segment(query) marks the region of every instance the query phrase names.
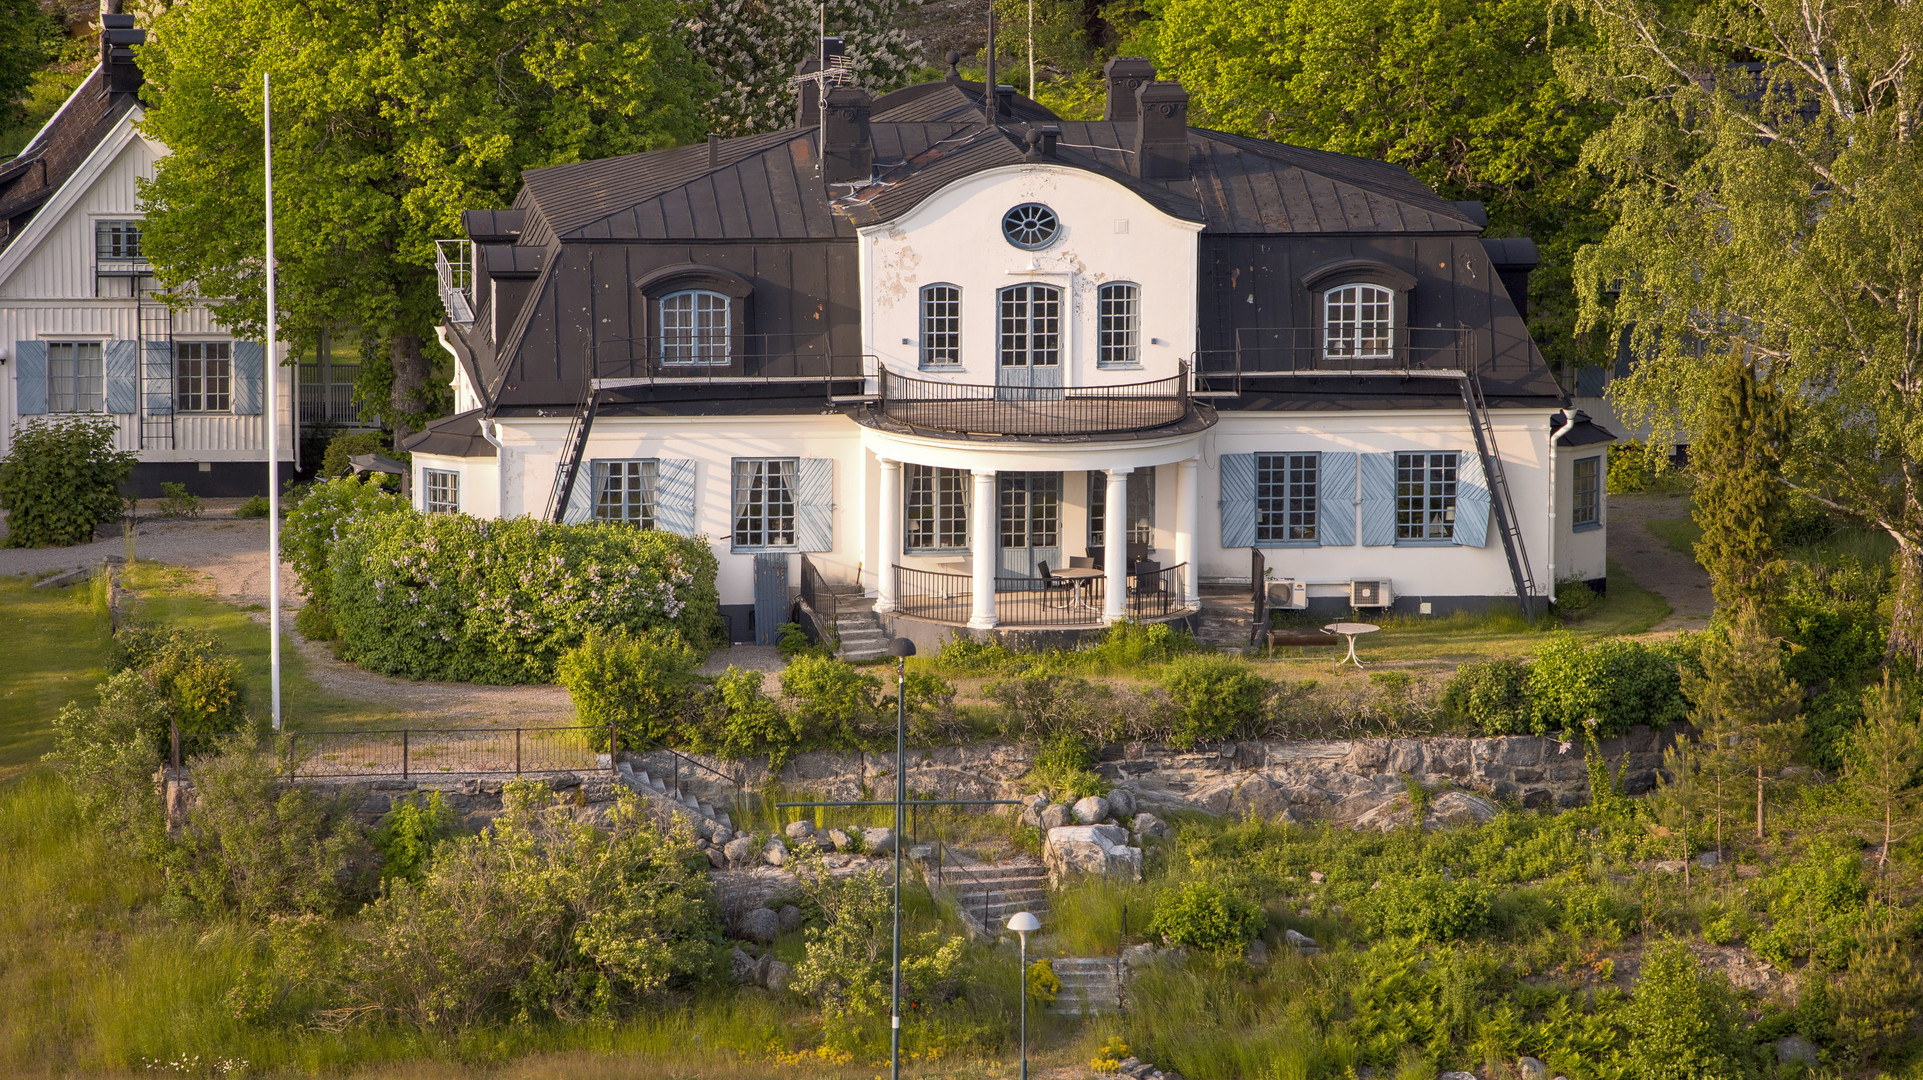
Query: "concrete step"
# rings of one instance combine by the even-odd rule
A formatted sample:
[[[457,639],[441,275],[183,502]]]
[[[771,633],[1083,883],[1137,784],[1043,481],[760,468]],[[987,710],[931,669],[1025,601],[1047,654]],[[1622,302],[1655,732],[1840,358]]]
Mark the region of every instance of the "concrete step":
[[[1039,885],[1001,887],[995,886],[985,887],[971,885],[967,886],[955,885],[951,882],[957,896],[970,903],[1007,903],[1033,904],[1047,901],[1047,890]]]
[[[1046,871],[1040,866],[1027,867],[985,866],[974,867],[949,865],[939,868],[938,873],[957,887],[979,882],[1032,881],[1039,882],[1045,879]]]

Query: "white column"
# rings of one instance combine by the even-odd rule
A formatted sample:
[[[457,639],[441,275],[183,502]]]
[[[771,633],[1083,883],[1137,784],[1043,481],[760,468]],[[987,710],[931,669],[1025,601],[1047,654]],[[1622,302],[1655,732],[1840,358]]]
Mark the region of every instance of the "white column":
[[[898,575],[895,569],[902,549],[902,521],[903,509],[902,462],[879,458],[880,474],[878,541],[879,552],[874,571],[877,590],[876,612],[893,612],[899,609]]]
[[[1129,568],[1127,564],[1127,480],[1131,468],[1106,470],[1105,522],[1104,533],[1105,544],[1104,563],[1106,576],[1103,615],[1105,621],[1111,623],[1121,621],[1125,616],[1127,577]]]
[[[1185,566],[1183,581],[1183,604],[1187,607],[1199,607],[1199,569],[1196,564],[1200,490],[1199,485],[1199,460],[1189,459],[1178,463],[1177,514],[1175,538],[1175,562]]]
[[[972,547],[972,609],[968,627],[978,629],[992,629],[997,623],[995,603],[995,584],[999,536],[998,523],[997,472],[991,471],[973,471],[970,519],[970,540]]]

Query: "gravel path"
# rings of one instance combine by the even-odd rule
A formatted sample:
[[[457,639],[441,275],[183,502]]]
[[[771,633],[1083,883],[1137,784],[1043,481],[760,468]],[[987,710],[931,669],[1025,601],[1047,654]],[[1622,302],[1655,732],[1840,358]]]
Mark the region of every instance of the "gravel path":
[[[1708,573],[1692,558],[1674,550],[1648,528],[1649,521],[1689,518],[1692,503],[1688,497],[1657,494],[1610,495],[1609,500],[1609,555],[1639,584],[1663,596],[1674,610],[1650,631],[1654,633],[1707,629],[1714,607]]]

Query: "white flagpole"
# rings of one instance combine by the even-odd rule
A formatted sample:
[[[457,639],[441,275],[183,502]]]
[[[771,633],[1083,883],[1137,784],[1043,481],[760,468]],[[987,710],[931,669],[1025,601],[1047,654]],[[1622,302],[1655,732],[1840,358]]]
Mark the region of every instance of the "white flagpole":
[[[272,724],[275,731],[282,730],[280,620],[280,508],[278,474],[278,430],[279,408],[277,389],[277,337],[271,118],[271,76],[263,72],[263,121],[265,144],[266,218],[266,397],[265,422],[268,471],[269,593]]]

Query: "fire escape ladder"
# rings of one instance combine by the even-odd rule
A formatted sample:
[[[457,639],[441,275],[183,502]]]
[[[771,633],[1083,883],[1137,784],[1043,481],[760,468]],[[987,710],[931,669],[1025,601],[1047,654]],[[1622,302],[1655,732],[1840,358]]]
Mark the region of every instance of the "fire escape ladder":
[[[1478,374],[1472,367],[1461,375],[1459,385],[1484,469],[1497,529],[1500,533],[1518,601],[1525,616],[1534,620],[1538,591],[1524,543]]]
[[[598,406],[599,392],[590,389],[574,416],[564,446],[564,453],[557,466],[556,480],[551,495],[547,519],[559,524],[565,516],[573,487],[577,480],[585,449]]]

